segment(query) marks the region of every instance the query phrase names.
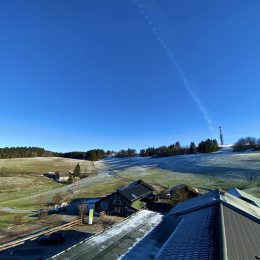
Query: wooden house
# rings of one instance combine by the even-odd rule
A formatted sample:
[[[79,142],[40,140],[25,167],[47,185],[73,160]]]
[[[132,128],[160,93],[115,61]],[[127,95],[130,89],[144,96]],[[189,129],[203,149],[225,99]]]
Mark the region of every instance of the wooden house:
[[[99,201],[96,205],[96,211],[104,211],[108,214],[112,215],[127,216],[135,212],[135,211],[145,207],[146,201],[154,199],[154,195],[153,194],[154,190],[152,186],[140,180],[130,184],[126,187],[118,189],[117,191],[107,196]]]

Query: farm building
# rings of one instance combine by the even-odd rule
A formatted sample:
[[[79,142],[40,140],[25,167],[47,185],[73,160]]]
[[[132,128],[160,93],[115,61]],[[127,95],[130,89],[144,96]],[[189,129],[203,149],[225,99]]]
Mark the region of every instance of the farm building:
[[[153,194],[154,190],[152,186],[146,183],[141,180],[132,183],[125,187],[119,189],[115,192],[107,196],[99,201],[96,205],[96,211],[105,211],[107,214],[123,216],[127,216],[135,212],[135,211],[145,207],[147,201],[154,199],[155,195]]]
[[[57,174],[59,175],[58,182],[65,183],[67,182],[70,177],[72,173],[70,172],[66,173],[68,172],[61,172]]]
[[[170,188],[169,192],[169,196],[174,200],[176,200],[176,202],[180,202],[185,200],[193,198],[199,195],[199,193],[197,189],[190,186],[184,184],[180,184],[180,185],[175,186],[171,188]]]
[[[169,212],[153,231],[135,244],[122,258],[123,260],[134,259],[163,259],[172,260],[183,259],[187,260],[216,259],[242,260],[260,259],[260,209],[256,206],[227,192],[219,190],[214,190],[202,195],[178,204]],[[243,196],[248,196],[244,192]]]
[[[43,174],[43,176],[57,181],[59,178],[59,173],[57,172],[47,172]]]
[[[62,173],[64,172],[49,172],[45,173],[42,175],[48,178],[52,179],[58,182],[65,183],[66,183],[70,176],[71,176],[71,172],[67,173],[67,172]]]

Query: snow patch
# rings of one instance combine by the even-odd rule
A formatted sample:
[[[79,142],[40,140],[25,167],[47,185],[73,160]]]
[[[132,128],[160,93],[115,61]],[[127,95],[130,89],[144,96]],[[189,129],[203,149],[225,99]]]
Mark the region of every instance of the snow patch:
[[[161,214],[146,210],[142,210],[135,215],[115,225],[97,236],[93,237],[92,239],[88,240],[88,243],[95,244],[97,245],[102,243],[108,239],[110,239],[117,236],[121,234],[124,235],[124,234],[129,232],[133,229],[141,225],[146,221],[151,228],[155,225],[160,223],[162,219],[162,215]]]

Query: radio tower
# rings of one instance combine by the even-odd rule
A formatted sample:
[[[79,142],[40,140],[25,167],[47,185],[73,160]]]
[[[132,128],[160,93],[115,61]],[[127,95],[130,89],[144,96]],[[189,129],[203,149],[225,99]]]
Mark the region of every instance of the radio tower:
[[[220,140],[220,144],[223,145],[224,145],[223,137],[222,128],[223,127],[219,126]]]

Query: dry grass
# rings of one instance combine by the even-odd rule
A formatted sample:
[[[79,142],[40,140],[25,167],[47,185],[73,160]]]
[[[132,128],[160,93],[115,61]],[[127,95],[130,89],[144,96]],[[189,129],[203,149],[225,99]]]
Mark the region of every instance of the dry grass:
[[[30,215],[31,214],[22,213],[24,214],[16,214],[10,213],[0,212],[0,230],[12,226],[10,225],[15,225],[15,218],[16,216],[20,216],[21,218],[22,223],[23,223],[27,222],[31,220]]]
[[[0,203],[3,202],[20,198],[36,194],[56,188],[62,186],[61,184],[57,183],[46,178],[41,176],[19,176],[15,177],[0,177]]]
[[[18,173],[27,173],[42,174],[46,172],[53,171],[59,171],[64,172],[73,171],[77,163],[79,163],[83,172],[94,169],[93,162],[82,160],[69,159],[65,158],[53,157],[37,157],[33,158],[25,158],[3,159],[0,160],[0,176],[5,176],[9,174]]]

